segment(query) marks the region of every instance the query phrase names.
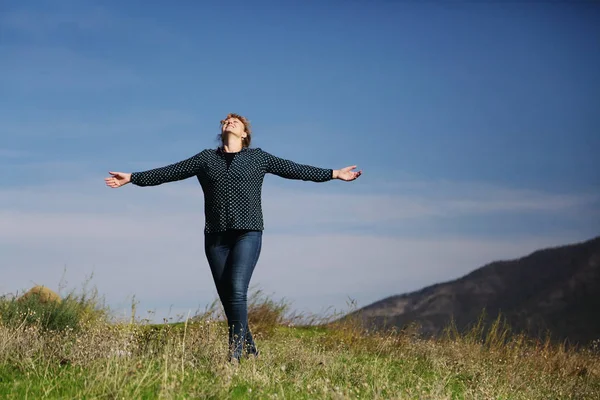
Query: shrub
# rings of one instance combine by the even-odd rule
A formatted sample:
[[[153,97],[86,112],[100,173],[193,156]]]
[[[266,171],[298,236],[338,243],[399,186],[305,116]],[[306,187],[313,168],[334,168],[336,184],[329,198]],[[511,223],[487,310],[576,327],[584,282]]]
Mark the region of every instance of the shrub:
[[[20,297],[17,301],[24,301],[32,297],[37,297],[37,300],[42,303],[60,303],[62,299],[61,299],[59,295],[50,289],[44,286],[37,285],[32,288]]]
[[[77,294],[71,293],[61,300],[56,293],[37,286],[18,298],[6,296],[0,297],[0,323],[5,326],[12,327],[26,327],[34,325],[43,330],[60,331],[68,329],[77,330],[84,324],[94,323],[100,321],[107,321],[109,312],[98,300],[96,292]]]

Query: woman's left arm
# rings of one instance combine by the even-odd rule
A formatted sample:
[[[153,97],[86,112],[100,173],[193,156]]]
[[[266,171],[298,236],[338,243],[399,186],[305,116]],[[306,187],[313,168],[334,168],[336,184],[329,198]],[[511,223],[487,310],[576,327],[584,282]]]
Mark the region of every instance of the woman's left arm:
[[[354,172],[352,171],[356,166],[347,167],[339,170],[321,168],[308,165],[299,164],[292,161],[280,158],[261,150],[266,160],[266,172],[274,174],[283,178],[317,182],[324,182],[333,179],[339,179],[349,181],[358,178],[362,173],[362,171]]]

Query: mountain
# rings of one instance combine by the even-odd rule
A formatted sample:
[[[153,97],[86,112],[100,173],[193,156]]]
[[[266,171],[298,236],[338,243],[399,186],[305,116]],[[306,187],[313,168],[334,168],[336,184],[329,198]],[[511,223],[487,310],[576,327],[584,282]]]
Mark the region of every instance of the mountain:
[[[464,331],[480,317],[484,308],[488,323],[502,313],[513,331],[525,332],[532,336],[543,336],[549,331],[553,340],[566,340],[570,343],[586,344],[600,337],[600,236],[584,242],[539,250],[519,259],[492,262],[458,279],[433,285],[411,293],[389,297],[362,308],[346,316],[358,317],[365,326],[379,328],[402,327],[415,322],[421,326],[421,333],[426,336],[440,334],[453,317],[459,331]]]

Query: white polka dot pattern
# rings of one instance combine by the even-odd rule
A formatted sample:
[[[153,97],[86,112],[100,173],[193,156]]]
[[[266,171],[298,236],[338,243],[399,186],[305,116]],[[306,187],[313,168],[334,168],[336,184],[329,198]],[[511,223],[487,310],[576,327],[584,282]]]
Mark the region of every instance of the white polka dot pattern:
[[[205,210],[205,232],[209,233],[235,229],[263,230],[264,226],[261,201],[262,186],[266,172],[285,178],[317,182],[324,182],[332,179],[332,170],[300,164],[274,156],[258,148],[254,149],[245,148],[236,154],[229,168],[221,149],[207,149],[183,161],[163,167],[141,172],[132,173],[131,182],[138,186],[152,186],[196,176],[204,192]]]

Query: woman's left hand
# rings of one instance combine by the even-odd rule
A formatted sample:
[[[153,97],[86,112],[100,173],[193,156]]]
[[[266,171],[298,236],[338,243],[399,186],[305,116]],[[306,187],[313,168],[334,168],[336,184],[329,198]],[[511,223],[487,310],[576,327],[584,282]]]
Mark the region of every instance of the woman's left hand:
[[[346,181],[351,181],[356,179],[362,174],[362,170],[358,171],[351,171],[357,167],[355,166],[349,166],[338,170],[334,170],[333,173],[333,177],[334,179],[338,179]]]

